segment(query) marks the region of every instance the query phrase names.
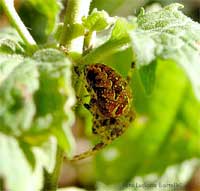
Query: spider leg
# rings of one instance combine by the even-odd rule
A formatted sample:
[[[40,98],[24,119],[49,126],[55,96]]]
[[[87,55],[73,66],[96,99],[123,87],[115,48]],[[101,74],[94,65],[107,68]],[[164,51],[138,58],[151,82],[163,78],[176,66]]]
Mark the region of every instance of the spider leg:
[[[91,109],[91,105],[90,104],[86,104],[85,102],[84,107],[89,110]]]
[[[122,118],[117,120],[115,126],[112,128],[110,129],[112,129],[110,133],[110,136],[112,141],[116,139],[122,135],[130,126],[129,126],[131,122],[135,119],[135,114],[131,109],[130,111],[127,115]]]
[[[93,148],[78,155],[75,155],[71,161],[73,162],[76,161],[84,159],[91,156],[95,154],[100,150],[104,148],[107,144],[106,144],[102,142],[101,142],[97,144],[93,147]]]

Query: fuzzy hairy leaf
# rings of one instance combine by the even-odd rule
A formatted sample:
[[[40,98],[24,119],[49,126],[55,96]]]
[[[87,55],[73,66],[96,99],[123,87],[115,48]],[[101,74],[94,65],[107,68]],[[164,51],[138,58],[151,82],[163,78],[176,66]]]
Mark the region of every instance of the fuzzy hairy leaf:
[[[0,54],[0,106],[0,143],[0,153],[2,157],[0,163],[0,177],[5,179],[6,188],[13,190],[37,190],[42,188],[43,180],[43,168],[50,173],[52,172],[55,164],[56,154],[56,148],[58,144],[65,152],[68,156],[72,155],[74,144],[74,140],[70,129],[74,121],[74,115],[71,109],[74,104],[75,100],[73,89],[71,85],[71,63],[62,52],[55,49],[45,49],[36,52],[31,58],[26,58],[16,54],[11,55],[7,54]],[[15,164],[18,164],[17,169]],[[33,181],[33,184],[29,183]]]
[[[27,145],[25,154],[23,148],[23,143],[13,137],[0,133],[0,152],[1,156],[0,165],[0,177],[2,178],[3,184],[5,188],[13,191],[20,191],[18,190],[25,191],[29,190],[32,191],[36,191],[42,189],[43,183],[43,168],[47,169],[48,171],[52,172],[55,164],[56,148],[56,144],[55,140],[47,142],[44,146],[39,148],[35,147],[32,148]],[[28,153],[28,157],[35,161],[35,165],[31,166],[29,160],[26,159]]]
[[[172,4],[159,11],[146,13],[142,10],[137,20],[138,25],[137,29],[130,32],[130,36],[132,40],[132,45],[134,53],[136,56],[136,65],[139,69],[142,66],[147,65],[151,63],[158,58],[167,59],[172,59],[182,67],[185,71],[192,83],[196,94],[200,100],[200,48],[199,44],[200,40],[200,24],[193,21],[188,17],[178,10],[184,6],[177,4]]]
[[[38,79],[39,75],[35,62],[29,58],[25,59],[19,56],[15,56],[5,55],[3,61],[1,58],[2,72],[2,81],[0,87],[0,103],[1,107],[0,112],[0,125],[1,123],[0,130],[15,135],[20,135],[23,130],[29,129],[32,124],[32,122],[35,112],[35,106],[33,98],[33,94],[37,91],[39,87],[39,83]],[[4,56],[2,54],[0,57]]]
[[[109,24],[111,19],[107,13],[108,12],[102,11],[97,11],[97,9],[94,9],[92,12],[87,18],[85,17],[82,18],[83,24],[88,30],[93,31],[100,31],[106,28]]]
[[[39,90],[34,94],[34,99],[36,106],[36,111],[35,120],[30,130],[29,135],[33,134],[41,139],[42,139],[41,133],[42,131],[46,132],[49,128],[51,133],[57,137],[58,143],[70,156],[73,149],[73,138],[70,129],[74,121],[74,116],[72,111],[72,107],[75,102],[74,92],[71,83],[71,62],[67,59],[65,55],[57,50],[53,49],[46,49],[38,51],[34,54],[33,58],[38,64],[38,69],[40,74],[39,78],[40,86]],[[29,136],[25,138],[30,138]]]
[[[23,54],[24,53],[23,42],[19,35],[18,35],[17,31],[12,28],[4,28],[0,30],[0,52],[5,53],[10,53],[8,54],[15,53],[19,53]]]

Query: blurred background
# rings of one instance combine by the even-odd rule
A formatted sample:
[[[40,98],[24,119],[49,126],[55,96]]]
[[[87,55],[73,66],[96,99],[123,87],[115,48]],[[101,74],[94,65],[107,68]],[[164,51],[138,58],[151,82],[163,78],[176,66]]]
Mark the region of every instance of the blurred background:
[[[180,69],[173,63],[167,63],[157,66],[155,89],[152,94],[147,96],[144,91],[137,72],[134,72],[132,81],[130,83],[134,94],[133,106],[137,112],[137,117],[125,134],[95,156],[83,160],[75,163],[71,163],[65,159],[60,176],[59,187],[79,187],[85,190],[112,191],[122,190],[124,191],[133,190],[134,185],[144,185],[135,190],[164,190],[169,191],[173,190],[200,191],[200,104],[196,99],[193,93],[192,87]],[[96,7],[100,10],[105,10],[112,16],[121,16],[138,15],[141,6],[148,10],[158,9],[170,3],[177,2],[184,4],[185,7],[183,12],[194,20],[200,23],[200,0],[104,0],[92,0],[91,10]],[[42,13],[42,10],[34,6],[34,0],[15,0],[15,5],[21,18],[39,44],[48,42],[48,33],[45,29],[48,22],[49,16]],[[73,128],[73,132],[77,142],[77,153],[80,153],[92,147],[95,141],[94,137],[91,133],[92,117],[84,107],[80,107],[77,111],[77,117],[76,122]],[[125,77],[132,59],[131,49],[127,49],[104,59],[104,62],[117,70]],[[9,25],[6,17],[3,13],[0,6],[0,29]],[[60,16],[62,22],[67,1],[62,0],[62,4],[64,5]],[[155,188],[155,184],[161,187]]]

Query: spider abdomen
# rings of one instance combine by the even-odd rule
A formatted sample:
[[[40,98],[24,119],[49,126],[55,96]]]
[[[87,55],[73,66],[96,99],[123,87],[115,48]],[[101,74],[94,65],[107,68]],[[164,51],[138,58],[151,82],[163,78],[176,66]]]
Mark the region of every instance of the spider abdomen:
[[[104,117],[119,117],[127,113],[129,109],[129,107],[131,100],[131,95],[127,82],[117,73],[111,68],[103,64],[94,64],[86,66],[85,75],[88,85],[93,92],[93,99],[96,99],[95,107],[93,107],[99,111],[94,111],[95,113],[98,112]]]

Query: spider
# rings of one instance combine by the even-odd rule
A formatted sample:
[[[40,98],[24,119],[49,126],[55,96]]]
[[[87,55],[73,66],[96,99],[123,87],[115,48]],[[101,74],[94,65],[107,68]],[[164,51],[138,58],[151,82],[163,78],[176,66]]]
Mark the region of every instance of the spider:
[[[86,87],[91,97],[89,104],[85,104],[85,107],[92,113],[93,117],[93,123],[92,132],[100,137],[101,142],[95,145],[92,149],[75,156],[72,160],[74,161],[83,159],[92,155],[103,148],[114,140],[118,137],[122,135],[129,126],[129,124],[135,117],[134,113],[131,109],[131,105],[132,97],[130,89],[126,80],[119,74],[114,70],[106,65],[97,63],[86,66],[84,70],[84,74],[86,82]]]

